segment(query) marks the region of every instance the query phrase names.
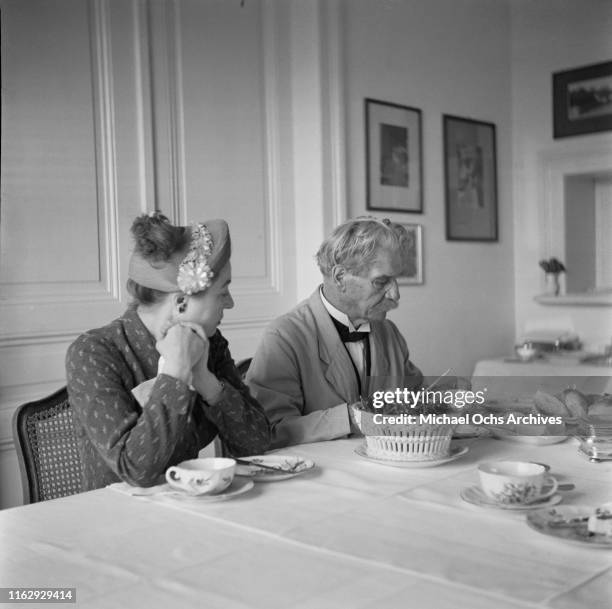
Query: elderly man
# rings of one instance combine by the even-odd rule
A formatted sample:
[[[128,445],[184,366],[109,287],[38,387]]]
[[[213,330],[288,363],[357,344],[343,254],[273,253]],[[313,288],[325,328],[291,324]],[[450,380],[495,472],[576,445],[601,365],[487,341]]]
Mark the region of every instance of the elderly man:
[[[407,345],[394,323],[385,318],[388,311],[397,307],[400,298],[397,280],[402,271],[408,235],[401,225],[372,218],[350,220],[337,227],[317,251],[317,260],[324,281],[307,300],[268,326],[246,377],[252,393],[264,408],[273,428],[273,447],[333,439],[348,435],[353,431],[350,405],[372,394],[375,384],[390,378],[398,385],[412,389],[421,389],[423,382],[421,371],[410,361]]]

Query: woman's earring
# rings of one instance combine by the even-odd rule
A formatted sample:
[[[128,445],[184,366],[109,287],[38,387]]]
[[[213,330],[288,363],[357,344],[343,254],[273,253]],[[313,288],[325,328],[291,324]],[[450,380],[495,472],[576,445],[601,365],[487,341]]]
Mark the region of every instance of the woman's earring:
[[[184,297],[179,298],[177,301],[178,306],[177,307],[178,313],[183,313],[185,312],[187,307],[187,303]]]

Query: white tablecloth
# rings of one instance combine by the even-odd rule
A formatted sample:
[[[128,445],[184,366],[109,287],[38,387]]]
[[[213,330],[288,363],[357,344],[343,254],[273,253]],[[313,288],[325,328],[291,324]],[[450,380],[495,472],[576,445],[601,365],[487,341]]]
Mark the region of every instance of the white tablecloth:
[[[608,609],[612,606],[612,551],[580,546],[538,534],[527,526],[524,513],[479,508],[461,500],[460,488],[477,483],[476,465],[479,461],[510,457],[549,463],[560,482],[574,482],[576,490],[563,492],[563,504],[597,504],[612,500],[612,463],[590,464],[579,454],[574,440],[539,448],[500,440],[484,439],[470,442],[470,452],[454,462],[428,469],[397,469],[366,461],[353,452],[362,440],[344,440],[293,447],[282,452],[315,459],[317,468],[296,478],[274,483],[258,483],[252,491],[220,503],[177,500],[169,496],[131,497],[122,486],[0,512],[1,556],[0,587],[76,587],[80,607],[214,608],[309,609],[335,608],[368,609],[405,606],[437,609],[534,607]]]

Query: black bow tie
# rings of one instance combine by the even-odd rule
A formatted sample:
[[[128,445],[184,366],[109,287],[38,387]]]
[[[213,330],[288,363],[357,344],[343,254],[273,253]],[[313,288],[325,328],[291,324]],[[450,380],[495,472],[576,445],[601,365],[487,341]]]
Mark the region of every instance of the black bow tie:
[[[341,339],[344,343],[351,342],[358,342],[368,338],[369,336],[369,332],[349,331],[348,327],[332,317],[332,320],[339,334]]]

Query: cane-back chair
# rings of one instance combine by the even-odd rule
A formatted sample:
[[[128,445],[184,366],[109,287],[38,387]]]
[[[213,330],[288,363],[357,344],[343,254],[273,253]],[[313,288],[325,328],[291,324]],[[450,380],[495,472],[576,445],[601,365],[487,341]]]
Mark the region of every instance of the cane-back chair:
[[[24,503],[33,503],[78,493],[82,491],[81,464],[73,421],[73,414],[68,398],[67,389],[64,387],[47,397],[18,406],[13,418],[13,434],[21,472]]]

